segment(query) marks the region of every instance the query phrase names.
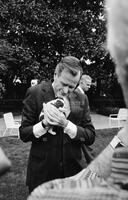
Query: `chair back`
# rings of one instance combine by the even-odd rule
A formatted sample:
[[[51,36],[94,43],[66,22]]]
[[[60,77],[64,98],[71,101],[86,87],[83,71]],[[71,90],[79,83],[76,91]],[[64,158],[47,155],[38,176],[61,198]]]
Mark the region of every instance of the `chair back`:
[[[127,120],[128,114],[128,109],[124,108],[120,108],[118,114],[118,118],[121,120]]]
[[[14,128],[15,124],[13,114],[10,112],[8,113],[3,114],[6,127],[7,128]]]

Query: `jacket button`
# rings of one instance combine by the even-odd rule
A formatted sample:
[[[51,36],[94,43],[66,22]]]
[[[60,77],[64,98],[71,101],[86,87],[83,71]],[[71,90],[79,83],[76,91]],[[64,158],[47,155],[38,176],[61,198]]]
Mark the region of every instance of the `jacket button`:
[[[48,141],[47,137],[45,137],[41,140],[43,140],[43,142],[47,142]]]

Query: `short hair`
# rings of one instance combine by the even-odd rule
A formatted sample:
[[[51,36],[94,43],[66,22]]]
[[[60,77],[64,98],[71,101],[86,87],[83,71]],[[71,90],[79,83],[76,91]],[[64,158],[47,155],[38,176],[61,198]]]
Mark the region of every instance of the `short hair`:
[[[64,69],[70,70],[68,71],[74,76],[76,76],[80,70],[80,74],[81,76],[83,72],[82,67],[80,61],[80,60],[75,57],[71,56],[67,56],[61,59],[61,60],[57,65],[55,71],[56,74],[57,72],[59,76],[60,75]]]
[[[92,79],[89,75],[83,74],[81,78],[81,81],[86,81],[84,82],[90,81],[91,83]]]

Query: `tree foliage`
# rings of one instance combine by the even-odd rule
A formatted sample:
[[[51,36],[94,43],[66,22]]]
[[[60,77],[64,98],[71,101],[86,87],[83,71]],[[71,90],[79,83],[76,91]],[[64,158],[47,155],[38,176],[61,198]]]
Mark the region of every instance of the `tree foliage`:
[[[15,76],[19,76],[23,83],[30,83],[31,78],[45,79],[50,78],[51,80],[57,62],[65,55],[73,55],[80,58],[84,55],[85,60],[89,59],[91,64],[84,66],[84,72],[88,73],[95,79],[109,79],[113,73],[113,67],[111,59],[105,49],[106,32],[103,0],[43,0],[1,0],[0,3],[0,36],[1,40],[0,45],[0,76],[3,80],[7,80],[11,83]],[[109,60],[109,67],[108,63]]]

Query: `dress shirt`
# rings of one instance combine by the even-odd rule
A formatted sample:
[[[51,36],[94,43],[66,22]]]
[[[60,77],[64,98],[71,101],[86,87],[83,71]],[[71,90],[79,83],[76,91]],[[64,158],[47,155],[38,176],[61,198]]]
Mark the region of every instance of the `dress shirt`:
[[[77,126],[70,121],[68,119],[68,123],[67,125],[64,129],[64,133],[68,134],[71,139],[75,138],[77,133]],[[41,122],[38,123],[33,126],[33,133],[36,138],[38,138],[45,134],[48,130],[50,128],[46,128],[42,127],[42,126]],[[63,98],[64,102],[64,106],[66,118],[68,117],[71,111],[70,108],[70,103],[68,98],[66,97]],[[53,101],[55,101],[54,99]]]

